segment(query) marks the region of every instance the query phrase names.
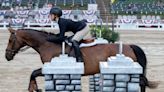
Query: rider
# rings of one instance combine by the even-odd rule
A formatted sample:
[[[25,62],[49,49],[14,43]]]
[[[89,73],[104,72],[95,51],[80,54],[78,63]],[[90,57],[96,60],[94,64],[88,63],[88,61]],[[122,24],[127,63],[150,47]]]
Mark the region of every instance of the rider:
[[[58,23],[60,32],[59,35],[59,37],[57,38],[53,38],[53,37],[48,39],[48,41],[52,42],[59,41],[61,42],[65,40],[65,32],[72,31],[74,34],[73,38],[71,39],[72,45],[75,51],[75,54],[77,62],[83,62],[83,60],[81,52],[79,46],[79,41],[81,41],[83,39],[91,39],[92,37],[90,33],[90,29],[88,25],[86,24],[86,20],[76,21],[76,22],[69,19],[67,19],[61,18],[62,14],[62,10],[58,7],[55,7],[51,8],[50,12],[50,16],[52,21],[56,21]]]

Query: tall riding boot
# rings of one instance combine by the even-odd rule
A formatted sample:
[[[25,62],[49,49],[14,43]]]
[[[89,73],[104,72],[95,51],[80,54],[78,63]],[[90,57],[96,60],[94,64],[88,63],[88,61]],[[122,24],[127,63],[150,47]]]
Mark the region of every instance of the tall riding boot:
[[[83,60],[81,52],[79,46],[79,42],[74,40],[72,42],[73,49],[74,48],[76,59],[77,62],[83,62]]]

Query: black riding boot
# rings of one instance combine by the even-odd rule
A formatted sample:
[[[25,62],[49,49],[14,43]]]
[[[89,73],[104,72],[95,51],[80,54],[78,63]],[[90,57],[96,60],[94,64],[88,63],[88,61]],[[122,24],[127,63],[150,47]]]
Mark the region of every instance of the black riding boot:
[[[83,60],[81,52],[79,46],[79,42],[74,40],[72,42],[73,49],[74,48],[76,59],[77,62],[83,62]]]

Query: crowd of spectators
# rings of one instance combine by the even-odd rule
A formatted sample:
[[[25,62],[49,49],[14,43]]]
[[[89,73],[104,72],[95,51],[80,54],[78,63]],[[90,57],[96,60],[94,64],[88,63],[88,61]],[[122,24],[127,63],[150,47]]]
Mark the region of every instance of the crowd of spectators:
[[[76,21],[77,20],[81,20],[85,18],[86,19],[87,17],[88,22],[93,22],[97,19],[97,15],[99,15],[99,12],[95,11],[80,10],[78,6],[81,5],[82,7],[82,5],[81,1],[83,1],[83,4],[94,3],[96,3],[96,0],[75,0],[72,2],[73,0],[0,0],[0,23],[4,23],[4,22],[8,23],[12,23],[14,24],[18,23],[18,24],[27,22],[36,23],[48,23],[50,22],[49,17],[49,12],[50,8],[56,5],[60,5],[60,7],[65,6],[63,5],[64,1],[66,1],[65,3],[71,6],[68,6],[72,8],[72,5],[73,3],[76,4],[75,7],[75,9],[69,10],[71,8],[68,8],[68,10],[63,10],[63,15],[62,17],[71,19]]]
[[[163,0],[139,0],[141,1],[137,0],[117,0],[116,2],[112,4],[112,10],[114,13],[121,14],[164,14],[164,2],[161,1]]]

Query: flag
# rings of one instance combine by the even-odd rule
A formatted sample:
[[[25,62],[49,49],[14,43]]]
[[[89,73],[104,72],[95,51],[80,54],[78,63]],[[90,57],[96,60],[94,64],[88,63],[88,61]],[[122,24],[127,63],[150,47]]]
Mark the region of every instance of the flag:
[[[111,0],[111,3],[114,3],[115,1],[116,0]]]

